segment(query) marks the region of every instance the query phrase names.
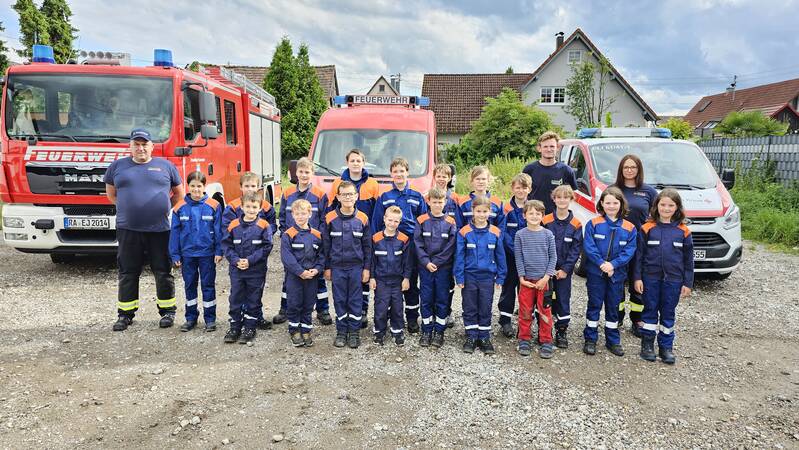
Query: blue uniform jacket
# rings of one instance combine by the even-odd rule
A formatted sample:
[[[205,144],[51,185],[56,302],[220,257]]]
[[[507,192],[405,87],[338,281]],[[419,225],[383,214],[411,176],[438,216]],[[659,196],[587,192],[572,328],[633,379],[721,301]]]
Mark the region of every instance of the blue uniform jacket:
[[[421,215],[427,212],[427,205],[421,193],[410,186],[410,183],[406,183],[405,189],[399,190],[393,183],[390,190],[383,192],[378,199],[372,217],[372,232],[376,233],[384,228],[383,220],[385,209],[391,206],[398,206],[402,211],[402,219],[398,229],[408,236],[413,236],[417,218]]]
[[[605,216],[596,217],[586,224],[583,249],[588,260],[587,269],[589,274],[600,276],[604,274],[599,267],[604,261],[609,261],[614,267],[612,282],[623,282],[627,277],[626,265],[632,261],[636,251],[637,242],[637,231],[632,223],[620,218],[615,221],[611,221]],[[611,243],[611,235],[613,235],[613,239]]]
[[[323,242],[325,258],[325,268],[329,269],[333,267],[340,269],[348,269],[361,266],[364,270],[369,270],[371,263],[372,241],[368,217],[363,213],[356,210],[354,215],[345,215],[338,209],[328,212],[325,218],[325,227],[323,233]]]
[[[623,186],[619,187],[621,190],[628,204],[629,213],[626,218],[639,230],[644,222],[650,217],[650,210],[658,194],[654,188],[644,182],[639,188],[634,188]]]
[[[649,221],[643,224],[639,236],[639,248],[636,254],[637,265],[635,264],[633,276],[635,281],[642,280],[642,276],[673,282],[681,282],[683,286],[693,288],[694,270],[693,245],[691,232],[685,224],[676,222],[664,223]]]
[[[468,195],[460,196],[458,199],[459,204],[458,211],[456,218],[456,225],[459,229],[466,225],[471,221],[473,216],[472,207],[472,200],[475,194],[472,192]],[[492,196],[489,191],[487,195],[491,203],[491,208],[488,222],[501,230],[505,229],[505,220],[503,204],[501,200],[496,196]]]
[[[328,197],[328,211],[331,211],[340,206],[336,196],[337,190],[342,181],[348,181],[354,184],[358,193],[358,199],[355,206],[357,210],[361,211],[369,217],[372,217],[375,205],[379,196],[379,186],[377,180],[370,175],[366,169],[362,170],[361,178],[357,181],[351,180],[349,169],[345,169],[342,173],[340,177],[333,181]]]
[[[464,284],[467,277],[470,281],[491,281],[496,284],[504,282],[507,272],[507,267],[500,229],[496,226],[490,225],[484,228],[476,228],[472,223],[460,229],[457,238],[457,246],[454,270],[454,276],[457,284]]]
[[[570,210],[567,218],[563,220],[558,219],[555,213],[548,214],[542,219],[542,224],[554,234],[555,238],[557,257],[556,270],[562,270],[568,274],[572,274],[581,251],[583,242],[582,223],[577,219]]]
[[[514,251],[514,239],[517,232],[527,226],[526,220],[524,216],[523,207],[516,204],[515,197],[512,197],[504,206],[505,227],[502,229],[502,233],[506,254],[513,256]]]
[[[323,190],[315,186],[311,186],[302,192],[295,186],[291,186],[282,192],[279,216],[280,231],[283,233],[289,228],[295,225],[294,219],[291,214],[291,206],[293,202],[299,199],[304,199],[310,202],[312,210],[310,218],[308,222],[309,226],[322,232],[324,225],[324,215],[327,210],[327,197]]]
[[[249,222],[243,220],[235,219],[229,225],[222,243],[224,254],[230,265],[230,275],[245,278],[264,276],[267,270],[267,259],[273,247],[272,232],[268,223],[262,219]],[[249,263],[249,268],[245,270],[238,269],[236,265],[239,259],[247,259]]]
[[[281,260],[284,266],[286,272],[299,277],[305,270],[316,269],[320,274],[324,269],[324,253],[321,233],[317,230],[312,228],[303,229],[296,226],[293,226],[281,235]]]
[[[395,236],[386,236],[383,230],[373,235],[372,240],[371,269],[371,277],[380,280],[406,278],[411,279],[413,263],[410,257],[412,252],[410,250],[412,243],[409,237],[403,233],[398,231]]]
[[[443,209],[443,213],[451,217],[457,221],[459,196],[447,189],[445,205]],[[429,212],[430,208],[429,199],[429,195],[425,197],[425,201],[427,205]]]
[[[436,217],[424,213],[417,219],[418,224],[414,233],[414,243],[417,260],[420,267],[426,269],[427,264],[433,262],[439,269],[451,267],[454,263],[454,256],[457,239],[457,232],[455,224],[455,219],[447,215]]]
[[[244,215],[241,205],[241,198],[237,198],[229,202],[226,206],[222,215],[222,230],[227,229],[228,225],[235,219],[241,219]],[[268,201],[262,199],[261,208],[258,213],[258,218],[266,220],[269,224],[273,233],[277,231],[277,221],[275,209],[273,207]]]
[[[173,262],[181,261],[183,257],[222,256],[221,241],[222,237],[221,226],[221,209],[219,203],[205,195],[198,201],[193,200],[190,195],[186,195],[184,199],[173,208],[169,246],[170,255]]]

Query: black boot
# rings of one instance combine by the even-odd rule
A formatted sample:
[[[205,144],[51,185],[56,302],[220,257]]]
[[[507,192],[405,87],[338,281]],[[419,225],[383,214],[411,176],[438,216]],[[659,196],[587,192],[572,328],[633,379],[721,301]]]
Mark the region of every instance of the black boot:
[[[473,338],[467,337],[465,342],[463,346],[463,351],[470,354],[474,352],[477,345],[476,341]]]
[[[641,341],[641,346],[640,357],[647,361],[656,361],[656,356],[654,350],[654,337],[650,337],[644,336]]]
[[[118,320],[114,323],[113,327],[113,331],[122,331],[126,330],[133,320],[133,318],[129,316],[118,316]]]
[[[174,322],[174,317],[175,319],[174,313],[168,313],[161,316],[159,323],[159,327],[162,328],[169,328],[173,326]]]
[[[440,348],[443,346],[444,342],[444,333],[442,332],[433,332],[432,338],[431,340],[431,344],[433,347]]]
[[[411,334],[416,334],[420,332],[420,327],[417,321],[409,321],[407,325],[407,329],[410,335]]]
[[[273,317],[272,321],[274,324],[278,324],[286,322],[287,318],[285,309],[280,309],[278,313],[278,314]]]
[[[485,339],[480,341],[480,347],[482,351],[485,355],[492,355],[495,353],[495,349],[490,339]]]
[[[428,332],[423,332],[420,337],[419,344],[422,347],[428,347],[431,345],[432,337],[432,333]]]
[[[584,342],[583,351],[584,353],[590,355],[595,355],[596,353],[596,342],[590,341],[586,341]]]
[[[606,348],[613,354],[617,356],[624,356],[624,350],[622,345],[620,344],[606,344]]]
[[[354,349],[358,348],[360,344],[360,336],[358,332],[350,332],[348,338],[348,343],[347,343],[349,348]]]
[[[676,363],[676,359],[671,348],[659,347],[659,356],[663,362],[671,365]]]
[[[555,341],[555,345],[559,348],[564,349],[568,348],[567,328],[559,328],[556,330]]]
[[[348,334],[345,332],[337,332],[334,342],[334,346],[340,348],[345,347],[347,343],[348,338]]]
[[[238,339],[241,334],[241,329],[239,328],[235,328],[231,327],[225,335],[224,338],[224,342],[227,343],[235,343]]]
[[[321,324],[327,326],[327,325],[331,325],[333,324],[333,320],[328,310],[325,310],[317,312],[317,318]]]

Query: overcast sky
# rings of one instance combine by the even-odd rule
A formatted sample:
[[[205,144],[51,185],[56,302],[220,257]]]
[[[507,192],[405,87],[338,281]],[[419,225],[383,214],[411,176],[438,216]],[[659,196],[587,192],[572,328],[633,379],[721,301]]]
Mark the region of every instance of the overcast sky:
[[[401,72],[403,94],[419,94],[424,73],[496,73],[512,66],[516,72],[532,72],[554,49],[554,34],[562,30],[567,36],[579,26],[651,106],[661,115],[686,113],[701,96],[723,91],[737,74],[739,88],[799,77],[799,0],[588,1],[484,1],[351,0],[333,1],[289,0],[72,0],[73,25],[80,29],[76,47],[84,50],[130,51],[137,66],[151,63],[153,48],[172,48],[177,65],[195,60],[246,65],[268,65],[277,42],[286,34],[296,46],[303,41],[309,45],[313,65],[335,64],[341,93],[365,93],[379,76]],[[13,0],[0,0],[0,18],[7,31],[0,33],[10,47],[19,47],[18,19],[11,7]]]

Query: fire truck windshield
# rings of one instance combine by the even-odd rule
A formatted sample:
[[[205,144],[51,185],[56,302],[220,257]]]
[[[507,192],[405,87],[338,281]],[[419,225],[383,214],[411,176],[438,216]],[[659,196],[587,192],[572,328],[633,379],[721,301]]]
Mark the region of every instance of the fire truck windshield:
[[[10,76],[6,84],[7,90],[5,109],[5,131],[11,139],[25,139],[33,137],[43,141],[127,142],[131,129],[139,127],[147,128],[155,142],[163,142],[170,136],[173,108],[172,80],[168,78],[96,75],[48,74]]]
[[[388,130],[358,129],[356,130],[327,130],[319,133],[313,155],[314,162],[318,164],[316,171],[317,175],[331,175],[323,167],[328,167],[340,172],[346,169],[345,155],[352,149],[359,149],[365,154],[366,160],[365,168],[374,176],[390,176],[390,164],[393,159],[399,157],[405,158],[410,166],[409,176],[422,176],[426,174],[428,165],[428,134],[423,132]]]

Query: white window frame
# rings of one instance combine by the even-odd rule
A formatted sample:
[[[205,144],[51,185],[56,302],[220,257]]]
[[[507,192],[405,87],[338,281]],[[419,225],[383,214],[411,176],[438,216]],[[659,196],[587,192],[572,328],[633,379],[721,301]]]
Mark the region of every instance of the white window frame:
[[[540,93],[539,97],[540,101],[540,104],[551,104],[554,93],[554,91],[552,87],[541,87],[540,89]],[[548,94],[549,99],[548,101],[544,100],[544,90],[549,91]]]
[[[582,51],[580,50],[569,50],[567,55],[568,57],[568,63],[570,64],[581,63],[582,61]],[[572,55],[574,54],[578,55],[577,56],[576,60],[573,60]]]
[[[539,97],[540,101],[539,104],[544,105],[561,105],[565,104],[565,87],[552,86],[540,87],[540,93]],[[562,101],[555,101],[556,93],[558,91],[562,91]],[[549,100],[547,101],[544,100],[544,91],[548,89],[549,93],[548,96]]]

